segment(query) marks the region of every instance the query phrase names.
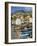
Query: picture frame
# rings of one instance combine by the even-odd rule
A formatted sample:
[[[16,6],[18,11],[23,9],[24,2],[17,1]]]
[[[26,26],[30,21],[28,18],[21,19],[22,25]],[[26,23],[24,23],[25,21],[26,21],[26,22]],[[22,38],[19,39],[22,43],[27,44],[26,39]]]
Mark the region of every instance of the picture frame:
[[[13,44],[26,43],[32,43],[36,42],[36,3],[29,3],[17,2],[5,2],[5,44]]]

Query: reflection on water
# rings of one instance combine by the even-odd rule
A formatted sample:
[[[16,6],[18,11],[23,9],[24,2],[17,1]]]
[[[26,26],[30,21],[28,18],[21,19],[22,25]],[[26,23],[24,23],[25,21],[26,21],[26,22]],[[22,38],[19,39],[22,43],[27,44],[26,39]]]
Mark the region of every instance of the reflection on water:
[[[12,26],[11,37],[11,39],[21,39],[32,38],[32,28],[26,28],[26,27],[23,29],[20,30],[22,31],[16,30],[20,32],[17,33],[20,35],[17,35],[15,31],[13,30],[15,30],[13,24]]]

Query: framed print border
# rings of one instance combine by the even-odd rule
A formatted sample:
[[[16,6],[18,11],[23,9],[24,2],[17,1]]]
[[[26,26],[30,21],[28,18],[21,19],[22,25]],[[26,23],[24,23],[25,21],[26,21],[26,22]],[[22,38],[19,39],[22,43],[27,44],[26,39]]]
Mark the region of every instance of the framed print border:
[[[15,44],[26,43],[32,43],[36,42],[36,3],[29,3],[17,2],[5,2],[5,44]],[[35,5],[35,41],[23,42],[19,42],[9,43],[8,40],[8,35],[9,37],[8,32],[8,4],[24,4],[31,5]]]

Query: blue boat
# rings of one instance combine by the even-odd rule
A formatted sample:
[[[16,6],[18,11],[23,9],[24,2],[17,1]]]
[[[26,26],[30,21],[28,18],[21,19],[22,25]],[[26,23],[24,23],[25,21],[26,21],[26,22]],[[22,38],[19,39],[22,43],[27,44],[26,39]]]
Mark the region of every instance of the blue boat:
[[[23,29],[20,33],[21,33],[20,37],[21,39],[32,38],[32,29],[31,28],[26,30]]]

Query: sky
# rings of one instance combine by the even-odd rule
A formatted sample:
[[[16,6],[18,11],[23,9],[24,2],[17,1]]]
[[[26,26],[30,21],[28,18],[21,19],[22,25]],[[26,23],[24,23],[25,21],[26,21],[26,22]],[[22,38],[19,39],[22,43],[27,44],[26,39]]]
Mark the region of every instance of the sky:
[[[32,11],[32,7],[23,7],[11,6],[11,13],[14,13],[19,10],[28,11]]]

